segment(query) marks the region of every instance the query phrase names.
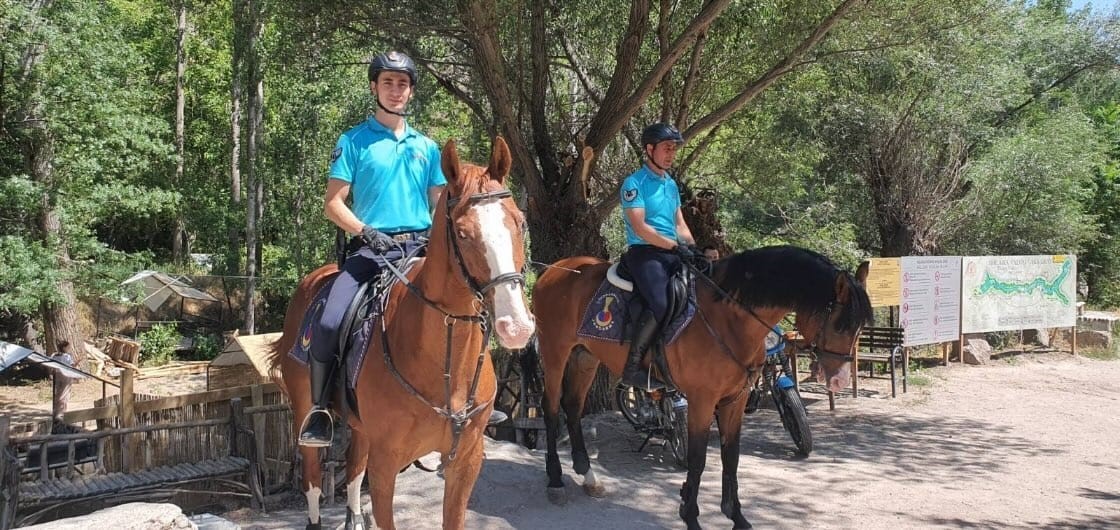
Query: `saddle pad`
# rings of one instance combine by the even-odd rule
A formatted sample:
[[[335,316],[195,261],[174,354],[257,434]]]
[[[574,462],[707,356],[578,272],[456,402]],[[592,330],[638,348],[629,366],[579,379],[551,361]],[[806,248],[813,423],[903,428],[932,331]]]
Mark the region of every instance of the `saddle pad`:
[[[357,374],[365,359],[374,323],[378,321],[377,312],[380,308],[380,304],[374,303],[370,316],[353,329],[349,342],[349,348],[344,357],[346,365],[348,386],[353,391],[357,378]],[[326,303],[326,299],[335,278],[331,278],[315,295],[301,323],[299,339],[295,343],[289,354],[296,361],[306,366],[309,361],[312,335],[316,324]]]
[[[624,335],[625,324],[629,321],[629,305],[636,293],[623,291],[604,279],[588,305],[576,334],[581,337],[625,343],[629,341],[629,337]],[[689,288],[688,301],[683,311],[664,329],[665,345],[671,344],[691,321],[695,314],[695,283],[691,283]]]

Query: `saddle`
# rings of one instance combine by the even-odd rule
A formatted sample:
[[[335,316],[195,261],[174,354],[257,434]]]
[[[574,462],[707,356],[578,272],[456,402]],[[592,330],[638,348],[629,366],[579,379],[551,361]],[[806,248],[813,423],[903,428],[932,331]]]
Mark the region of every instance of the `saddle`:
[[[695,290],[690,288],[693,279],[691,270],[687,267],[683,267],[670,278],[668,286],[669,310],[665,318],[661,323],[657,338],[646,353],[650,358],[651,366],[656,368],[662,380],[674,387],[665,355],[665,347],[691,319],[691,313],[686,315],[686,311],[695,307]],[[641,315],[646,305],[644,298],[634,290],[633,276],[621,260],[612,264],[607,272],[607,281],[612,285],[632,295],[628,301],[627,315]],[[630,337],[629,326],[633,323],[631,318],[627,318],[623,326],[625,337]],[[682,323],[682,317],[687,318]]]

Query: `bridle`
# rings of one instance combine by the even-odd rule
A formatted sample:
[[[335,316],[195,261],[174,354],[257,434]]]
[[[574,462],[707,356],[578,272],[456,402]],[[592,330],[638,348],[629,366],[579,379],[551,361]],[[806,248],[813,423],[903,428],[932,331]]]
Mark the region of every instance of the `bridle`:
[[[382,343],[383,359],[392,376],[408,393],[422,402],[437,414],[446,418],[451,422],[452,439],[448,459],[455,460],[462,430],[473,416],[491,404],[493,397],[479,403],[475,397],[491,336],[492,329],[489,322],[490,313],[484,307],[485,294],[505,282],[524,286],[524,274],[515,272],[500,274],[480,286],[467,269],[452,226],[451,207],[462,201],[471,204],[492,199],[510,198],[512,194],[508,189],[474,194],[464,197],[447,197],[445,215],[447,230],[447,236],[460,272],[473,294],[475,302],[475,314],[459,315],[451,313],[429,298],[396,267],[387,260],[384,264],[413,295],[443,315],[446,328],[446,347],[444,368],[442,376],[446,397],[444,406],[437,405],[427,398],[398,371],[391,357],[386,320],[382,315]],[[452,340],[455,321],[463,321],[478,325],[483,335],[467,400],[460,410],[451,410],[452,359],[453,355]]]
[[[836,305],[836,300],[830,302],[824,316],[821,328],[812,341],[807,349],[816,359],[820,360],[826,358],[843,362],[850,362],[854,361],[854,356],[850,351],[846,353],[837,352],[825,349],[817,343],[825,341],[821,340],[829,329],[829,325],[832,313]]]

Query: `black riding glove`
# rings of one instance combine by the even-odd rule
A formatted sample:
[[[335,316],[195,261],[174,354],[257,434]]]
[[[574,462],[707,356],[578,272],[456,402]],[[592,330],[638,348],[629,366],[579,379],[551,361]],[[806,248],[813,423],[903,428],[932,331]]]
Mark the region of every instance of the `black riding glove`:
[[[676,255],[684,262],[688,263],[692,261],[695,255],[693,249],[689,245],[681,243],[676,246],[673,250]]]
[[[386,234],[368,225],[362,227],[361,236],[367,245],[373,250],[378,253],[384,253],[395,244],[394,240]]]

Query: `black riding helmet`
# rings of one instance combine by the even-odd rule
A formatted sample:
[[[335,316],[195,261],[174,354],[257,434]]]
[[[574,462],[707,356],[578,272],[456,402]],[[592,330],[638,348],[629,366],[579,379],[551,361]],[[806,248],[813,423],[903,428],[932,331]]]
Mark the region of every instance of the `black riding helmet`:
[[[410,79],[410,84],[414,86],[417,81],[417,71],[414,63],[412,59],[403,53],[395,51],[391,51],[381,54],[373,58],[370,62],[368,73],[369,81],[374,82],[377,78],[379,73],[383,71],[391,71],[407,73]]]
[[[648,126],[642,131],[641,138],[641,142],[643,149],[647,145],[656,145],[663,141],[672,141],[678,144],[683,144],[684,140],[678,129],[673,125],[661,122],[652,124]]]

